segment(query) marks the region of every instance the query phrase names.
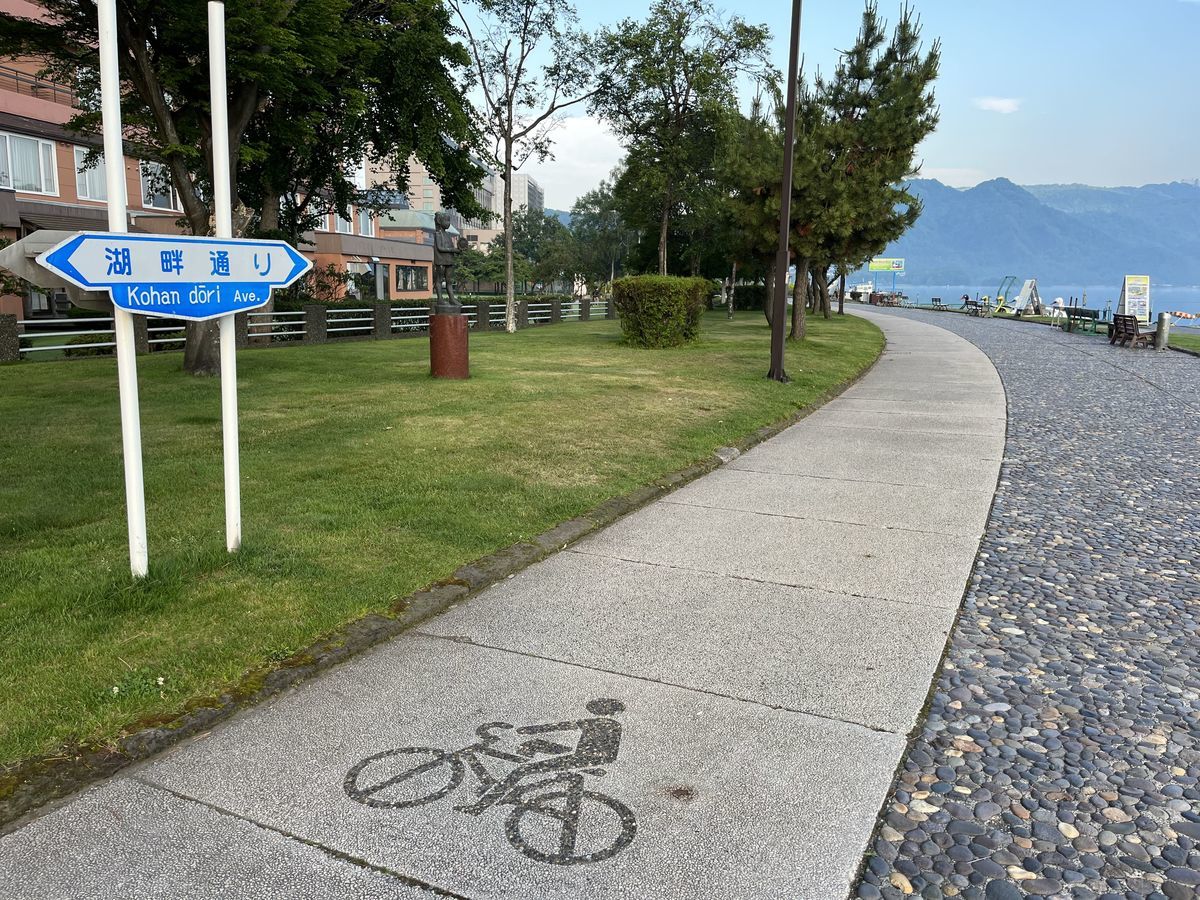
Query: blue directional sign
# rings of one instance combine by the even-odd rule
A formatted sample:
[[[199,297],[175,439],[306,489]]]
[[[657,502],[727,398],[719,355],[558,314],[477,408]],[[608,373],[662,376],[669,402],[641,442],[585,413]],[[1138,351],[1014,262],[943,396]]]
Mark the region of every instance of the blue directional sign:
[[[312,263],[284,241],[86,232],[74,235],[38,256],[36,262],[72,283],[87,290],[108,290],[116,306],[135,314],[202,320],[254,309],[268,302],[272,288],[289,286],[311,268]]]

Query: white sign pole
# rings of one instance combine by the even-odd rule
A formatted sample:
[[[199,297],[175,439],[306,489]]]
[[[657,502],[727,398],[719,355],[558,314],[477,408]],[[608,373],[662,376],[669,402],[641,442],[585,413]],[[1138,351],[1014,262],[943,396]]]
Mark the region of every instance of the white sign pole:
[[[118,371],[127,512],[127,523],[131,573],[138,579],[148,573],[148,556],[138,389],[133,318],[129,312],[114,306],[114,325]],[[101,81],[102,125],[107,195],[108,231],[126,233],[125,172],[121,117],[115,0],[98,0],[98,31]]]
[[[210,0],[207,7],[208,21],[215,235],[219,238],[232,239],[232,208],[226,76],[225,9],[222,0]],[[231,314],[219,318],[222,409],[227,550],[231,553],[238,551],[242,544],[235,328],[235,316]]]

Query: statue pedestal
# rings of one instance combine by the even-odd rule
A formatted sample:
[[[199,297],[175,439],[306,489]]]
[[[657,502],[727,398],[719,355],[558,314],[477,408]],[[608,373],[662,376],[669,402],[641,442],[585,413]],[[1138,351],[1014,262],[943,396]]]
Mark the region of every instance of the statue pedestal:
[[[469,379],[468,322],[466,314],[435,314],[430,315],[430,347],[431,375],[436,378],[461,379]]]

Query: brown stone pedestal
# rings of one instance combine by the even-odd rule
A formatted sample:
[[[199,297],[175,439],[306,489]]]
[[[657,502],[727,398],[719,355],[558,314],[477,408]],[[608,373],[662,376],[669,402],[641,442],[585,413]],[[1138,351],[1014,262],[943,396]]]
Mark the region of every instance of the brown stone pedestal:
[[[431,314],[430,319],[430,345],[431,375],[436,378],[469,379],[468,322],[466,315]]]

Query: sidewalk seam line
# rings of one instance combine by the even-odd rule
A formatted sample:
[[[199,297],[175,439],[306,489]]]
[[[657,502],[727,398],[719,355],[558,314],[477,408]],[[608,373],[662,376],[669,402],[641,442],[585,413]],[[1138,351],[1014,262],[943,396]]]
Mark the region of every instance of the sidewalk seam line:
[[[884,481],[862,478],[850,478],[834,476],[824,476],[806,472],[773,472],[745,467],[737,464],[741,461],[739,457],[725,467],[740,471],[744,471],[767,475],[787,475],[797,477],[803,477],[820,478],[826,480],[918,488],[929,490],[937,490],[940,486],[936,485],[907,482]],[[971,493],[988,493],[987,489],[980,489],[956,487],[954,490]],[[1004,462],[1001,460],[985,460],[989,462]]]
[[[914,534],[947,537],[970,537],[956,532],[939,531],[859,522],[816,516],[809,516],[770,512],[733,507],[717,506],[686,501],[675,500],[665,497],[660,499],[659,503],[725,512],[735,512],[794,520],[830,523],[887,531],[896,531]]]
[[[732,695],[697,687],[629,673],[514,649],[479,642],[465,636],[455,636],[439,634],[419,630],[414,633],[424,637],[487,649],[591,671],[706,695],[734,702],[757,706],[774,711],[808,716],[826,721],[849,725],[875,733],[903,737],[902,733],[872,726],[863,723],[805,710]]]
[[[335,859],[362,869],[385,875],[408,886],[420,889],[441,897],[451,898],[455,900],[470,900],[470,898],[366,860],[288,831],[259,821],[218,805],[180,792],[156,782],[134,775],[129,779],[152,789],[161,791],[184,802],[195,804],[221,815],[241,821],[309,847],[316,849]]]
[[[625,557],[613,554],[584,550],[572,547],[562,551],[597,558],[608,559],[654,567],[658,567],[701,575],[717,576],[762,585],[817,591],[828,594],[853,597],[858,599],[897,604],[925,609],[932,609],[946,611],[950,608],[933,604],[853,592],[845,590],[835,590],[817,585],[778,581],[692,567]],[[974,557],[971,570],[974,571]]]

